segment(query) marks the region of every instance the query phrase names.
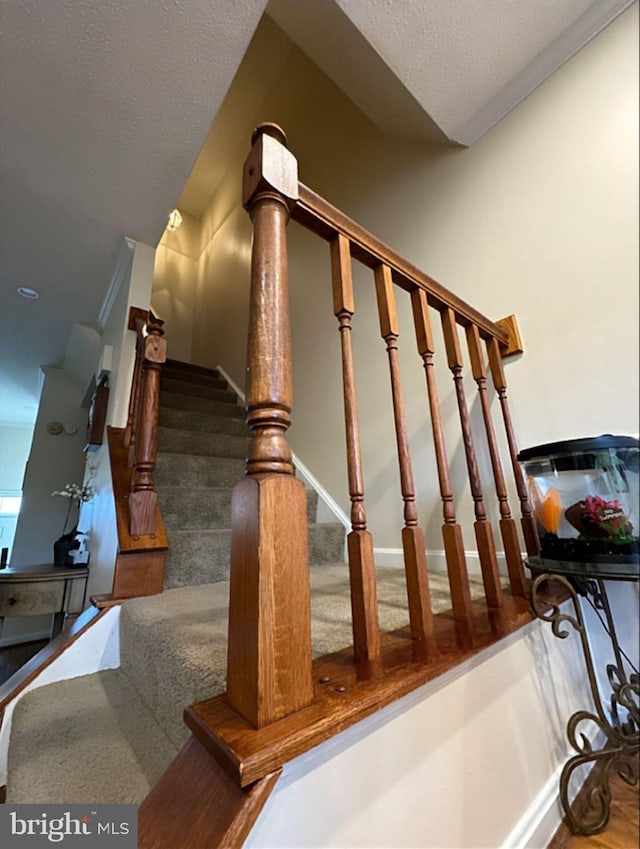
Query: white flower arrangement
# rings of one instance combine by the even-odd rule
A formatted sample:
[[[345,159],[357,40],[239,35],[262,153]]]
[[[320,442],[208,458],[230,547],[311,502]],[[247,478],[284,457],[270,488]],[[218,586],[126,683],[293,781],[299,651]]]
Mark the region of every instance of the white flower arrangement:
[[[97,492],[91,483],[81,485],[67,483],[62,490],[53,492],[51,496],[60,496],[69,500],[69,502],[62,533],[64,536],[72,507],[91,501]]]

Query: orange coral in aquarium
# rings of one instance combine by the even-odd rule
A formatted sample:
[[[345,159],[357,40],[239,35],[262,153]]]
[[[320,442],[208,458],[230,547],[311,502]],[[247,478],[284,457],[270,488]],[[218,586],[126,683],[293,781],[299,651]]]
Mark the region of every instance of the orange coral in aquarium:
[[[542,505],[539,518],[541,523],[545,529],[550,533],[556,534],[558,530],[563,514],[563,507],[560,494],[555,487],[551,487],[547,492]]]
[[[563,514],[563,508],[562,501],[559,491],[554,487],[550,487],[544,495],[535,479],[531,476],[527,480],[530,494],[530,501],[533,513],[537,520],[548,533],[556,534],[558,530]]]

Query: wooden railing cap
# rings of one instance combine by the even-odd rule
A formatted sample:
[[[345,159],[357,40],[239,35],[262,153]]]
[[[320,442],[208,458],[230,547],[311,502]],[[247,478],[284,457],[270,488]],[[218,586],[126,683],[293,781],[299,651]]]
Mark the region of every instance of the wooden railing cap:
[[[288,148],[288,142],[286,134],[282,127],[275,123],[271,122],[262,122],[253,131],[251,139],[251,145],[253,146],[262,135],[269,135],[285,147]]]
[[[288,150],[286,134],[278,125],[271,123],[263,123],[256,128],[252,136],[252,148],[244,165],[243,178],[243,206],[249,211],[260,194],[270,194],[284,202],[291,210],[298,200],[298,169],[296,157]]]

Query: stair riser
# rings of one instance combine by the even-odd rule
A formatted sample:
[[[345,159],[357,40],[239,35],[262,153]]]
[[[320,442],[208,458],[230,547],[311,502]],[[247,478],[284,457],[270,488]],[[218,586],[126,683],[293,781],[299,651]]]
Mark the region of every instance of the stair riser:
[[[232,404],[236,403],[237,397],[235,393],[227,390],[221,390],[177,380],[161,378],[161,382],[160,387],[162,392],[167,392],[194,397],[204,398],[209,400]]]
[[[159,411],[159,425],[163,427],[174,428],[183,430],[188,429],[193,431],[215,433],[222,433],[233,436],[250,437],[250,432],[243,418],[234,419],[229,417],[208,415],[189,411],[161,407]],[[238,406],[239,415],[242,412]]]
[[[212,487],[216,488],[231,487],[244,476],[245,464],[243,460],[231,458],[215,458],[204,456],[193,456],[167,453],[158,455],[154,479],[157,487],[177,485],[188,487]]]
[[[166,530],[200,530],[229,529],[231,525],[231,512],[232,492],[231,488],[219,489],[198,489],[167,486],[169,487],[157,487],[158,498]],[[317,494],[311,490],[307,490],[308,516],[310,522],[314,522],[317,506]]]
[[[222,580],[228,580],[231,544],[231,530],[226,530],[214,531],[175,531],[169,533],[170,545],[165,570],[165,588],[209,583]],[[310,565],[320,565],[344,560],[344,543],[345,533],[343,525],[330,523],[309,525],[309,557]]]
[[[175,393],[161,390],[160,395],[160,407],[191,411],[213,416],[222,416],[234,418],[241,418],[245,415],[242,407],[236,403],[229,403],[211,400],[194,396]]]
[[[158,427],[158,451],[163,452],[245,459],[250,440],[245,438],[213,433],[190,431]]]

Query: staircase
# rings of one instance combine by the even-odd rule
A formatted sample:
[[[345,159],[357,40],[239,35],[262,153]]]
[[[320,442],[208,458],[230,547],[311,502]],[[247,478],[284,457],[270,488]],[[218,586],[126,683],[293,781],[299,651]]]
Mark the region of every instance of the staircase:
[[[159,595],[128,600],[120,606],[120,667],[40,687],[24,695],[14,711],[8,763],[7,803],[140,803],[190,736],[181,718],[184,707],[225,690],[231,492],[234,483],[242,476],[248,439],[242,406],[217,372],[168,360],[161,382],[156,485],[170,546],[165,575],[165,591]],[[343,560],[344,528],[339,524],[315,524],[316,493],[308,493],[314,655],[323,655],[352,643],[348,572]],[[381,625],[388,629],[403,627],[407,620],[404,569],[378,568],[377,573]],[[451,606],[445,577],[430,576],[434,610]]]
[[[181,715],[185,706],[224,690],[225,679],[231,496],[233,484],[242,476],[249,437],[242,406],[216,371],[168,360],[161,381],[156,486],[170,546],[165,573],[165,592],[161,595],[131,600],[122,605],[120,628],[121,667],[45,686],[26,695],[14,712],[10,749],[7,802],[141,802],[189,736]],[[344,529],[341,524],[309,524],[311,562],[318,568],[343,560]],[[309,516],[314,517],[318,496],[309,491]]]
[[[195,585],[228,579],[231,532],[231,495],[233,484],[242,477],[249,436],[242,407],[224,379],[215,371],[168,360],[162,372],[158,437],[159,452],[156,469],[156,487],[170,546],[165,572],[165,589]],[[308,492],[310,561],[312,565],[337,562],[343,560],[344,528],[338,523],[316,524],[313,520],[317,507],[317,493]]]

